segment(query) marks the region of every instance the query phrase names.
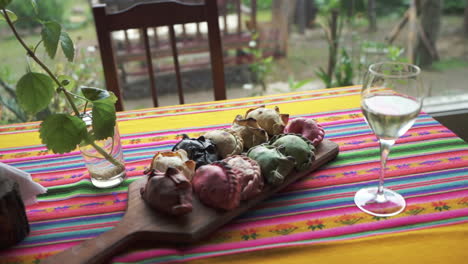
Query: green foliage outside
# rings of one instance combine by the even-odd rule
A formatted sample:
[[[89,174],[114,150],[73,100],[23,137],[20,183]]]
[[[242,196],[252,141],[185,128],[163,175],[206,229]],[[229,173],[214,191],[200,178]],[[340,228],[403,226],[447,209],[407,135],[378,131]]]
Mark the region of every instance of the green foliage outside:
[[[66,10],[70,8],[70,2],[62,0],[43,0],[39,1],[23,0],[16,0],[11,3],[8,7],[11,11],[15,13],[20,19],[16,25],[18,28],[25,29],[32,29],[37,28],[41,26],[40,20],[47,21],[55,21],[62,24],[64,22]],[[35,3],[35,7],[31,8],[31,3]]]
[[[353,36],[352,41],[356,44],[350,44],[351,47],[357,44],[358,49],[350,51],[354,58],[352,58],[349,52],[344,48],[333,49],[333,43],[338,47],[343,46],[341,34],[344,27],[351,30],[357,25],[355,16],[362,16],[358,12],[365,12],[366,5],[367,1],[359,0],[360,1],[324,0],[316,0],[320,7],[320,11],[318,21],[324,32],[324,36],[328,43],[329,49],[329,56],[336,58],[328,61],[334,63],[331,73],[327,72],[324,68],[320,67],[315,71],[316,75],[324,84],[327,88],[352,85],[362,81],[363,75],[369,65],[374,61],[384,60],[397,61],[407,61],[402,56],[404,50],[397,46],[384,43],[368,41],[362,41],[359,36]],[[331,19],[332,11],[338,12],[336,38],[332,39],[332,24]],[[351,17],[348,17],[350,7],[354,12]],[[388,1],[385,4],[380,1],[376,5],[387,5]],[[397,6],[406,6],[403,2]]]
[[[260,11],[266,10],[270,10],[272,5],[273,0],[257,0],[257,10],[262,10]],[[242,3],[247,6],[250,6],[251,2],[251,0],[242,0]]]
[[[352,1],[348,0],[315,0],[317,7],[321,10],[328,8],[331,4],[344,10],[352,10],[354,14],[359,13],[363,13],[367,12],[367,0],[356,0]],[[410,0],[400,0],[382,1],[376,0],[376,11],[378,16],[387,16],[392,13],[400,15],[404,13],[408,9],[410,5]],[[446,14],[463,14],[464,10],[466,6],[466,0],[443,0],[443,8],[442,12]]]
[[[308,78],[303,80],[297,81],[296,82],[293,76],[289,76],[288,78],[288,82],[289,90],[294,92],[295,91],[296,91],[314,80],[313,78]]]
[[[447,14],[463,14],[465,8],[467,4],[466,0],[444,0],[443,3],[443,12]]]
[[[20,107],[17,99],[15,89],[16,75],[13,74],[11,65],[6,65],[0,66],[0,93],[2,96],[0,99],[0,104],[5,107],[0,119],[0,124],[15,123],[42,120],[51,113],[56,112],[71,112],[72,110],[67,101],[62,97],[55,94],[47,108],[34,115],[28,114]],[[89,52],[82,48],[76,52],[74,63],[57,61],[53,72],[61,82],[65,80],[69,83],[63,87],[73,93],[79,93],[80,86],[93,87],[101,87],[101,76],[100,74],[101,68],[99,59],[94,54]],[[80,105],[82,101],[72,98],[76,104]],[[37,68],[33,64],[32,68]]]
[[[354,85],[354,77],[356,69],[356,65],[352,61],[346,50],[343,47],[340,52],[340,55],[335,67],[335,69],[332,75],[329,75],[321,66],[316,72],[317,77],[325,84],[326,88]]]
[[[468,62],[461,59],[457,59],[453,58],[452,59],[448,59],[442,60],[435,62],[431,65],[432,69],[438,70],[439,71],[452,70],[454,69],[468,67]]]
[[[32,13],[30,20],[35,21],[39,26],[32,35],[31,30],[20,30],[23,41],[29,45],[43,62],[52,66],[51,71],[61,81],[66,79],[69,84],[65,88],[73,93],[80,93],[79,86],[89,86],[102,87],[102,70],[99,59],[93,51],[89,52],[85,48],[81,48],[74,53],[73,38],[78,44],[82,38],[85,43],[95,38],[95,32],[91,27],[74,29],[69,36],[61,27],[59,23],[41,19],[35,10],[41,10],[42,4],[52,2],[47,0],[40,1],[26,0],[14,0],[7,6],[23,5],[25,9],[29,7],[28,11]],[[63,97],[55,93],[51,101],[46,108],[35,114],[27,113],[20,107],[16,93],[16,82],[21,78],[23,70],[43,72],[43,70],[28,57],[9,29],[4,17],[0,14],[1,48],[10,52],[0,52],[0,61],[6,62],[0,65],[0,106],[3,106],[0,117],[0,124],[4,124],[42,120],[52,113],[57,112],[69,112],[73,110],[68,102]],[[63,4],[69,6],[73,5],[74,9],[79,11],[76,20],[89,22],[89,13],[86,0],[77,1],[61,1],[69,4]],[[16,18],[15,27],[25,18],[12,12],[7,10],[10,18]],[[59,38],[59,45],[55,46],[50,44],[45,45],[40,41],[44,40],[54,43],[58,39],[48,39],[48,36],[54,36]],[[48,51],[47,47],[57,48],[60,52],[56,52],[54,59],[49,58],[49,52],[54,53],[53,49]],[[73,101],[79,105],[84,105],[82,101],[72,96]],[[70,62],[73,56],[75,61]],[[69,21],[68,26],[73,24]],[[73,18],[67,17],[67,20]]]

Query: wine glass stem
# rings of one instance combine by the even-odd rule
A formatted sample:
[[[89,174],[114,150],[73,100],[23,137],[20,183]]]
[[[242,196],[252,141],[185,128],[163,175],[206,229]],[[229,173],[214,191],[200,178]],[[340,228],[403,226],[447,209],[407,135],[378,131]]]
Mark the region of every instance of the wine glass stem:
[[[394,144],[396,140],[380,139],[379,138],[380,150],[381,157],[380,159],[381,163],[381,167],[379,177],[379,183],[377,192],[376,197],[376,201],[379,202],[384,202],[388,201],[384,194],[384,182],[385,170],[388,157],[391,148]]]

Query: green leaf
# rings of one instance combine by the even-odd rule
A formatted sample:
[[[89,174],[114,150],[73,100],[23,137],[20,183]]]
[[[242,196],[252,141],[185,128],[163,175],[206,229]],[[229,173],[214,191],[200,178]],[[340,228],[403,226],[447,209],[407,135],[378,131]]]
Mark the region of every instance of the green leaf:
[[[19,103],[23,109],[27,110],[26,111],[34,114],[47,107],[51,100],[55,92],[53,80],[48,76],[41,73],[29,72],[22,77],[18,82],[16,88],[17,95]]]
[[[36,0],[30,0],[30,2],[32,6],[35,13],[36,14],[38,14],[39,10],[38,12],[38,8]]]
[[[306,79],[301,81],[296,82],[294,85],[294,89],[298,89],[307,84],[311,82],[312,81],[314,80],[311,77],[310,79]]]
[[[274,57],[270,56],[264,59],[264,63],[272,63],[273,62],[273,58]]]
[[[7,9],[5,9],[6,13],[8,16],[11,22],[14,23],[17,19],[17,17],[15,13]],[[1,13],[0,20],[1,21],[5,21],[6,23],[6,17],[4,12],[2,12],[4,11],[0,12]]]
[[[49,116],[41,123],[40,130],[40,135],[42,142],[46,145],[48,149],[53,151],[55,153],[60,153],[60,154],[69,152],[75,149],[80,142],[85,138],[86,132],[86,126],[85,122],[78,117],[67,114],[61,114],[53,114]]]
[[[72,40],[66,32],[61,32],[60,38],[60,42],[62,50],[68,61],[72,62],[74,58],[75,52],[75,50],[74,45]]]
[[[108,137],[113,136],[115,123],[116,123],[115,109],[115,105],[117,98],[113,93],[106,90],[101,89],[92,87],[82,87],[81,89],[84,96],[89,100],[93,102],[92,115],[93,117],[92,124],[95,138],[98,140],[104,139]]]
[[[104,139],[110,137],[114,135],[114,129],[116,122],[116,116],[115,103],[117,100],[116,96],[111,92],[111,96],[107,98],[98,100],[93,102],[92,115],[93,117],[92,124],[95,138],[98,140]]]
[[[328,75],[322,67],[319,67],[319,70],[315,70],[316,75],[323,81],[327,88],[330,88],[332,85],[332,80],[330,75]]]
[[[61,25],[58,23],[53,21],[50,21],[43,23],[43,27],[41,32],[41,36],[45,47],[48,54],[50,58],[54,58],[56,53],[61,34]]]
[[[81,87],[81,90],[83,94],[88,100],[95,101],[108,98],[112,96],[114,94],[113,93],[103,89],[92,87]]]
[[[70,91],[71,91],[75,88],[76,84],[75,80],[70,76],[65,75],[61,75],[57,77],[57,78],[64,88]]]
[[[11,3],[13,1],[11,0],[0,0],[0,9],[3,9],[7,7],[7,5]]]

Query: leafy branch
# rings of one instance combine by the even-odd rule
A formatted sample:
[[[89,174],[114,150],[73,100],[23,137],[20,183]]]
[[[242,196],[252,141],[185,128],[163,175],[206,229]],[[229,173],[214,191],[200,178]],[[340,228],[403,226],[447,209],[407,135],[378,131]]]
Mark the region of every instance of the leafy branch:
[[[55,153],[64,153],[72,151],[80,144],[90,144],[105,158],[117,167],[123,168],[123,164],[112,156],[94,142],[114,136],[114,129],[116,122],[115,108],[116,96],[111,92],[102,89],[87,87],[81,87],[83,96],[72,93],[65,88],[71,82],[65,78],[55,76],[47,65],[40,60],[36,54],[37,48],[42,44],[50,58],[54,58],[60,45],[64,55],[69,61],[73,61],[75,52],[73,42],[67,33],[63,31],[61,25],[53,21],[40,21],[42,25],[41,40],[34,46],[28,46],[19,34],[14,24],[18,17],[12,11],[5,9],[13,0],[0,0],[0,21],[5,21],[18,41],[25,50],[28,57],[38,64],[46,73],[33,72],[29,69],[27,73],[20,78],[16,86],[16,93],[19,104],[25,111],[34,114],[46,108],[51,101],[55,93],[63,94],[73,110],[74,116],[67,113],[57,113],[49,115],[40,125],[40,138],[47,148]],[[89,131],[73,99],[77,98],[85,101],[85,109],[89,102],[92,104],[92,126]],[[30,0],[33,7],[37,12],[36,1]]]

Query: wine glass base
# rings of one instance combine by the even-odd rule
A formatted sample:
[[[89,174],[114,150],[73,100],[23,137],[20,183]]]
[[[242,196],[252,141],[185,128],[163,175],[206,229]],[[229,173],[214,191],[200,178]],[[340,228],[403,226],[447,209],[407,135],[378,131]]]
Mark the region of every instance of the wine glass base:
[[[384,217],[393,216],[398,214],[404,210],[406,206],[406,202],[402,196],[396,192],[389,189],[384,188],[384,195],[377,198],[377,187],[370,187],[361,189],[355,194],[354,201],[357,206],[363,211],[371,215],[380,217]]]

